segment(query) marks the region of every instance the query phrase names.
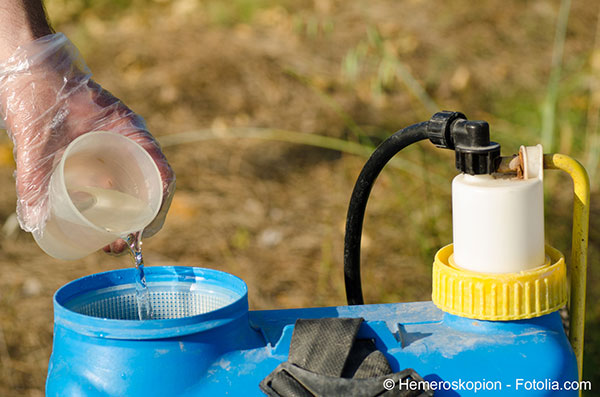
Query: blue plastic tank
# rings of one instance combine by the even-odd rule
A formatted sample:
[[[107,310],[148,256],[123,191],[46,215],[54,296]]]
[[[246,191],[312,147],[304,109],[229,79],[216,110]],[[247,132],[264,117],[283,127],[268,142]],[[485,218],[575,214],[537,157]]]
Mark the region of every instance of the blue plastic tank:
[[[578,391],[564,389],[577,379],[577,363],[557,312],[527,320],[500,322],[481,321],[458,317],[442,312],[430,302],[424,302],[260,311],[248,311],[247,285],[237,277],[220,271],[188,267],[146,267],[146,273],[154,314],[158,319],[140,322],[137,318],[133,268],[100,273],[76,280],[60,288],[54,296],[55,317],[53,351],[49,364],[46,391],[47,396],[262,396],[259,382],[287,358],[295,321],[299,318],[364,317],[358,337],[373,339],[378,349],[384,353],[394,372],[411,367],[437,388],[435,396],[521,395],[532,396],[578,396]]]

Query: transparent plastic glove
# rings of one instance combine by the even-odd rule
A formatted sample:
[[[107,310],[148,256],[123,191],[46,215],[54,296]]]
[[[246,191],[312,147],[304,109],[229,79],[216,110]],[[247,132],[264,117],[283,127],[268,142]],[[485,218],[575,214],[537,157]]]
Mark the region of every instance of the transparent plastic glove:
[[[48,186],[51,174],[67,145],[77,137],[88,132],[102,130],[116,132],[131,138],[147,150],[157,164],[163,180],[163,201],[161,209],[154,221],[145,229],[144,236],[153,235],[162,227],[175,189],[175,176],[157,142],[147,130],[143,119],[91,79],[91,74],[75,46],[61,33],[45,36],[18,48],[14,54],[0,66],[0,112],[13,143],[16,164],[17,214],[21,227],[28,232],[43,229],[48,217]],[[120,253],[127,247],[124,240],[119,240],[103,249],[107,252]]]

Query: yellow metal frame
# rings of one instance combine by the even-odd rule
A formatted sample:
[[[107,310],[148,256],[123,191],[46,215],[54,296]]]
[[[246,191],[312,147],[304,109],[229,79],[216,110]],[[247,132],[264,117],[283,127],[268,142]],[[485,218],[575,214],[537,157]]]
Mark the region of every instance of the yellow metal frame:
[[[583,166],[576,160],[566,155],[560,154],[544,154],[544,169],[557,169],[568,173],[573,181],[574,195],[571,266],[571,286],[569,303],[570,321],[569,339],[575,354],[578,363],[579,379],[582,380],[583,355],[585,320],[585,302],[586,292],[587,258],[589,227],[590,197],[590,184],[587,172]]]

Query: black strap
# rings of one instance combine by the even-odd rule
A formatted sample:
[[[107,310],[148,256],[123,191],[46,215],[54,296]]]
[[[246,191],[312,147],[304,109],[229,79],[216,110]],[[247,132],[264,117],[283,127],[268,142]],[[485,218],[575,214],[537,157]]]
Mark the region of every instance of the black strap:
[[[297,320],[291,342],[288,361],[281,364],[259,384],[261,388],[267,395],[274,397],[316,397],[338,395],[354,397],[397,396],[433,396],[432,392],[424,390],[424,380],[413,370],[409,369],[393,374],[386,358],[376,347],[372,340],[356,340],[363,318],[328,318],[326,319],[301,319]],[[399,385],[408,385],[408,382],[418,382],[411,387],[402,389]],[[384,380],[389,389],[390,384],[396,385],[390,391],[384,385]]]
[[[291,342],[288,361],[292,364],[312,372],[333,377],[341,377],[347,359],[363,319],[359,318],[336,318],[332,319],[300,319],[296,322]]]

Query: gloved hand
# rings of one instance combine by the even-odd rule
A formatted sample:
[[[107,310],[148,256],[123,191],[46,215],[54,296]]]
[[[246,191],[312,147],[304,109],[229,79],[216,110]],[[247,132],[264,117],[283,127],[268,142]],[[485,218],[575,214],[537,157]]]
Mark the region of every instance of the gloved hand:
[[[51,174],[68,144],[79,136],[88,132],[100,130],[116,132],[131,138],[147,150],[157,164],[163,180],[163,202],[159,213],[153,222],[144,230],[144,236],[149,236],[157,232],[163,225],[175,188],[175,176],[157,142],[147,130],[143,119],[91,79],[91,74],[75,46],[61,33],[45,36],[19,47],[13,55],[0,66],[0,111],[14,145],[14,153],[16,164],[17,214],[21,227],[26,231],[42,230],[48,218],[48,187]],[[105,252],[121,253],[126,247],[124,240],[119,240],[104,248]]]

